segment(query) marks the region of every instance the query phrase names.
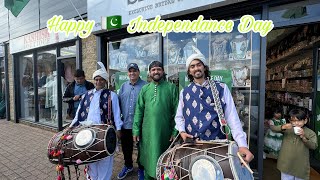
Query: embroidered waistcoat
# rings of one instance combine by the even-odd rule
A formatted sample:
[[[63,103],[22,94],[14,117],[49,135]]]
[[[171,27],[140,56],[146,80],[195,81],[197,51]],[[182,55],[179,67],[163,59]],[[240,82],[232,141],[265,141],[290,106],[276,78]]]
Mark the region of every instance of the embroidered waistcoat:
[[[78,120],[75,124],[74,126],[80,125],[79,124],[79,122],[86,121],[89,111],[91,101],[94,95],[93,90],[93,89],[88,91],[87,92],[82,100],[81,99],[80,108],[78,114]],[[111,91],[107,89],[105,89],[101,92],[100,99],[100,108],[101,122],[105,123],[106,124],[108,122],[108,103],[109,95],[111,100]],[[110,117],[111,119],[109,121],[114,125],[112,110],[111,111],[112,106],[112,102],[110,100],[110,113],[111,113]]]
[[[199,138],[202,140],[206,140],[225,139],[225,135],[221,132],[220,128],[220,124],[213,97],[210,86],[208,83],[204,86],[200,86],[195,84],[196,83],[191,83],[184,89],[183,94],[183,104],[184,102],[183,111],[183,115],[185,119],[185,128],[187,133]],[[219,98],[221,102],[222,108],[223,110],[225,106],[224,98],[223,97],[225,84],[218,82],[214,81],[216,85],[219,92]]]

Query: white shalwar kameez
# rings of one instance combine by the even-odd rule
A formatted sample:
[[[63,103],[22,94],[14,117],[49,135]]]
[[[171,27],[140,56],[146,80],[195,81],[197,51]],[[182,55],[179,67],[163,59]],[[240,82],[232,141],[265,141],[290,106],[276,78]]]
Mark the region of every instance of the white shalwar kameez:
[[[87,164],[87,180],[111,180],[113,168],[113,161],[114,157],[113,156],[109,156],[101,160],[93,163]],[[91,121],[90,124],[102,124],[101,120],[99,103],[102,90],[98,90],[94,89],[93,91],[94,95],[90,104],[89,112],[87,117],[87,121]],[[113,92],[111,92],[112,108],[113,113],[114,117],[114,120],[116,127],[117,130],[121,130],[122,122],[120,118],[120,111],[118,99],[117,95]],[[70,127],[77,122],[78,118],[78,114],[80,107],[80,105],[77,110],[76,115],[70,126]]]

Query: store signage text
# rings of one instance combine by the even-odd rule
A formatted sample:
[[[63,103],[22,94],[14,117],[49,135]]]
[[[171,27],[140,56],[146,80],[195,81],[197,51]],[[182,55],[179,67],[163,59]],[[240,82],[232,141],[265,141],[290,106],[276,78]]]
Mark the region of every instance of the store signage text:
[[[161,33],[165,37],[168,33],[173,32],[177,33],[184,32],[197,32],[206,33],[211,32],[215,33],[217,32],[221,33],[225,32],[229,33],[233,31],[234,25],[233,20],[204,20],[204,18],[201,14],[196,20],[191,21],[189,20],[175,20],[177,21],[169,20],[161,20],[160,15],[157,15],[154,20],[144,20],[141,15],[136,18],[131,20],[128,25],[127,30],[130,34],[137,33],[145,33],[147,32],[152,33],[156,32]],[[241,33],[246,33],[252,31],[256,33],[260,33],[260,37],[264,37],[273,29],[274,25],[272,20],[256,20],[253,16],[249,15],[245,15],[241,17],[240,22],[238,26],[238,31]]]
[[[24,49],[30,49],[32,48],[44,46],[48,44],[50,40],[50,36],[49,32],[45,29],[43,30],[42,30],[32,33],[28,35],[24,36]],[[58,38],[60,37],[55,37]]]
[[[116,0],[118,1],[110,0],[87,0],[87,4],[89,4],[87,11],[88,15],[88,19],[96,21],[94,28],[93,26],[93,31],[99,31],[104,28],[100,22],[102,17],[106,17],[111,16],[118,15],[122,17],[122,22],[121,26],[128,25],[130,21],[140,15],[141,15],[146,19],[154,19],[158,15],[162,16],[179,12],[188,13],[183,11],[200,7],[203,7],[215,4],[215,7],[218,7],[226,5],[236,3],[232,1],[220,0],[197,0],[195,4],[193,0]]]
[[[79,35],[80,38],[84,38],[88,37],[91,33],[94,26],[95,22],[94,20],[87,20],[89,21],[79,20],[78,21],[71,19],[73,20],[63,20],[63,16],[62,15],[56,16],[58,15],[55,15],[47,21],[47,26],[49,33],[53,32],[55,33],[64,32],[66,36],[69,36],[70,33],[73,33],[74,37],[75,36]]]
[[[144,1],[142,0],[127,0],[128,5],[133,4],[135,4],[137,2]]]
[[[155,4],[151,4],[141,7],[129,11],[129,15],[136,14],[141,14],[141,12],[145,12],[146,11],[154,9],[152,8],[157,8],[165,6],[172,4],[176,3],[175,2],[175,0],[164,0],[164,1],[153,3]],[[129,0],[128,0],[128,2],[131,1]],[[141,1],[143,0],[138,0]],[[182,0],[177,0],[180,1]],[[129,5],[129,3],[127,4]]]

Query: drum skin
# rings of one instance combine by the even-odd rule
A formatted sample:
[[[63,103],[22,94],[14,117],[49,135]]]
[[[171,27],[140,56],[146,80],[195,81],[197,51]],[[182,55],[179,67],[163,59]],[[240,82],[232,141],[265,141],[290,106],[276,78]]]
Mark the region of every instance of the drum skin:
[[[211,157],[217,161],[221,167],[225,178],[231,179],[235,179],[233,175],[228,156],[229,152],[228,153],[229,144],[224,143],[220,144],[211,144],[207,143],[201,144],[194,144],[191,143],[187,144],[177,145],[172,148],[167,150],[166,152],[161,155],[158,161],[157,173],[157,177],[161,175],[164,171],[164,167],[169,165],[170,163],[174,163],[175,170],[180,180],[180,178],[185,176],[184,180],[191,179],[189,176],[190,175],[188,171],[190,167],[192,160],[201,155],[206,155]]]
[[[109,125],[93,125],[89,127],[80,126],[75,128],[70,132],[68,134],[72,135],[73,138],[69,140],[63,140],[65,141],[61,147],[63,160],[64,165],[85,164],[93,162],[98,161],[106,157],[114,154],[116,147],[116,133],[114,127]],[[96,134],[95,140],[90,146],[83,149],[78,149],[80,148],[75,147],[74,142],[75,136],[76,138],[77,133],[84,129],[88,129],[88,128],[93,130]],[[61,131],[54,135],[49,142],[48,147],[48,157],[50,162],[54,164],[58,164],[58,157],[54,157],[51,152],[58,148],[59,141],[61,141],[61,137],[64,135],[65,131]],[[76,162],[78,160],[82,163]]]

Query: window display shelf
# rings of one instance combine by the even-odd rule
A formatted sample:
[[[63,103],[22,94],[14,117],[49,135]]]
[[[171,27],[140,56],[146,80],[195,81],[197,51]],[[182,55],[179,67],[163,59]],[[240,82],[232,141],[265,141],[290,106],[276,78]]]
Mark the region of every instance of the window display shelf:
[[[292,90],[291,88],[291,90],[281,89],[266,89],[266,91],[273,91],[284,92],[295,93],[304,94],[308,94],[312,93],[312,90],[302,91],[301,90],[301,89]]]
[[[281,103],[282,105],[293,106],[306,109],[310,111],[312,111],[307,107],[303,106],[294,104],[287,102],[281,101],[277,99],[273,98],[268,98],[266,99],[271,100],[278,103]]]
[[[289,59],[296,56],[304,56],[304,54],[309,54],[305,51],[312,51],[313,44],[318,41],[320,40],[320,37],[317,38],[310,42],[306,41],[303,41],[288,49],[288,50],[278,57],[273,59],[267,59],[266,65],[269,66],[279,62],[289,60],[291,61],[293,59]],[[299,59],[298,57],[297,59]]]
[[[288,79],[286,80],[293,79],[299,79],[312,78],[312,76],[310,75],[306,76],[296,77],[282,78],[270,80],[267,80],[267,82],[277,81],[281,81],[283,79]]]

